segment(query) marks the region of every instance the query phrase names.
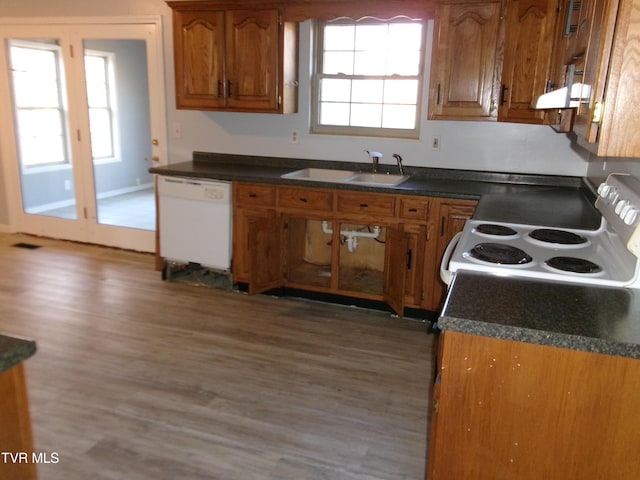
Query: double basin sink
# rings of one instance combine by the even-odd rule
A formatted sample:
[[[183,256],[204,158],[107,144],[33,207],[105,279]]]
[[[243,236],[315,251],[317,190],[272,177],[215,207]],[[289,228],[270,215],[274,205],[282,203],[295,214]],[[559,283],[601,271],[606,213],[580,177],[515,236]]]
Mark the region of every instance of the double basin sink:
[[[402,175],[378,173],[367,173],[351,171],[329,169],[317,168],[305,168],[281,175],[281,178],[308,181],[348,184],[355,185],[390,187],[396,186],[409,179],[409,175]]]

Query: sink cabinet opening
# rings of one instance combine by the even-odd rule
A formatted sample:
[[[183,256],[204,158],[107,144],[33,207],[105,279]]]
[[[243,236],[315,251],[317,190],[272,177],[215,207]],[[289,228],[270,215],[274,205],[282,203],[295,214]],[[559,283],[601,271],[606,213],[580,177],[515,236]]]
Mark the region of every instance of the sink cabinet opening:
[[[382,295],[384,291],[384,278],[386,231],[385,227],[373,225],[341,223],[339,235],[339,258],[338,289],[348,291],[356,291],[373,295]]]
[[[328,288],[332,287],[332,237],[323,233],[321,220],[301,218],[288,218],[285,232],[287,249],[287,264],[286,275],[288,282],[297,284]]]

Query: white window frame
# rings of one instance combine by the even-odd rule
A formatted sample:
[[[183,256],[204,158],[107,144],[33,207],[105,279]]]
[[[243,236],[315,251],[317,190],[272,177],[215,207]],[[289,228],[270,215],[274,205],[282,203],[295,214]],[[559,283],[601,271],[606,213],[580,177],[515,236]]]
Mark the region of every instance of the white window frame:
[[[61,119],[62,134],[64,146],[64,160],[55,162],[45,162],[33,165],[25,165],[22,160],[22,155],[19,151],[19,164],[22,173],[26,175],[52,171],[71,169],[70,134],[67,119],[68,104],[66,96],[65,85],[63,81],[64,75],[64,70],[62,60],[62,47],[56,43],[50,43],[42,41],[32,40],[12,39],[8,44],[7,52],[9,57],[9,65],[11,65],[11,55],[10,48],[15,47],[39,50],[47,50],[55,53],[56,59],[56,78],[58,94],[58,105],[57,109]],[[20,108],[17,104],[14,93],[13,102],[13,112],[18,136],[20,135],[19,126],[17,115]],[[18,139],[17,144],[18,149],[20,149],[20,142]],[[11,82],[12,88],[14,79],[12,75]]]
[[[422,95],[424,87],[424,73],[427,24],[426,20],[417,20],[406,17],[395,17],[391,19],[376,19],[368,17],[360,20],[346,19],[339,19],[327,22],[318,21],[315,26],[315,40],[312,87],[311,124],[311,133],[335,135],[347,135],[396,138],[419,139],[420,135],[420,126],[422,99]],[[387,76],[335,75],[326,74],[322,73],[323,67],[324,47],[323,43],[324,35],[324,26],[328,24],[375,24],[404,23],[422,23],[422,35],[420,49],[420,62],[417,75],[407,76],[394,75]],[[418,80],[418,88],[416,102],[415,127],[411,129],[376,127],[367,127],[343,125],[320,125],[320,83],[323,78],[379,79],[397,79],[402,78]]]
[[[93,157],[93,151],[91,151],[92,159],[95,164],[101,164],[112,163],[121,161],[120,146],[117,107],[117,94],[115,84],[116,55],[112,52],[103,51],[92,49],[84,49],[84,57],[91,56],[103,58],[106,65],[106,77],[105,81],[107,88],[106,97],[107,95],[107,106],[103,108],[108,111],[110,122],[111,155],[100,157]],[[87,98],[87,108],[89,113],[92,108],[97,108],[89,106],[89,101]]]

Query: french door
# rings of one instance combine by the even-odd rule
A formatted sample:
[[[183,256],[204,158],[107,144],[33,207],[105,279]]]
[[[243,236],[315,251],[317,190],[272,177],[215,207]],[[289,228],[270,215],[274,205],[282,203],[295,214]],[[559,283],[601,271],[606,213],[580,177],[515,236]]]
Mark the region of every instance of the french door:
[[[155,208],[153,177],[148,172],[149,167],[166,159],[165,95],[160,23],[151,21],[147,23],[116,24],[8,25],[1,28],[0,68],[6,69],[0,84],[2,124],[6,126],[0,136],[9,202],[11,227],[14,231],[151,252],[155,249]]]

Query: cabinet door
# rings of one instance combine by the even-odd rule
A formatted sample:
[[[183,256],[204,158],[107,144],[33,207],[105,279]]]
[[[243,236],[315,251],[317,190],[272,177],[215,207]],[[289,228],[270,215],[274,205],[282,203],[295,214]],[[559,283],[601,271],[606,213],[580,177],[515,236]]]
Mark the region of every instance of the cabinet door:
[[[249,225],[250,252],[249,295],[261,293],[284,285],[283,268],[282,234],[282,221],[280,217],[272,217],[274,218],[258,219],[252,220]]]
[[[387,229],[386,246],[386,260],[384,290],[384,296],[387,303],[399,316],[403,316],[404,312],[405,288],[406,271],[407,267],[408,241],[408,236],[401,232],[390,228]]]
[[[265,209],[246,209],[234,207],[233,216],[233,246],[232,269],[234,281],[250,283],[252,241],[250,238],[249,226],[254,220],[265,218],[272,218],[276,215],[275,210]]]
[[[173,11],[176,96],[176,107],[185,109],[218,108],[224,105],[224,13],[220,11],[206,12],[185,12]]]
[[[441,307],[446,289],[446,285],[440,280],[439,273],[440,264],[445,250],[454,235],[462,230],[467,220],[471,218],[475,210],[476,201],[462,201],[461,200],[442,201],[439,208],[439,233],[435,257],[427,259],[425,267],[425,275],[429,275],[434,280],[433,284],[431,302],[432,309],[437,309]]]
[[[500,22],[501,6],[500,2],[488,3],[444,4],[439,8],[436,19],[436,29],[430,92],[430,108],[429,119],[460,119],[495,120],[497,114],[494,93],[494,81],[496,74],[496,61]]]
[[[278,87],[279,15],[277,10],[234,10],[227,12],[226,29],[227,55],[227,72],[226,91],[228,107],[251,110],[278,110]]]
[[[502,82],[498,120],[525,123],[543,123],[545,111],[531,109],[532,100],[545,92],[546,81],[549,77],[550,63],[557,12],[557,0],[509,0],[507,9],[505,53],[502,71]]]

